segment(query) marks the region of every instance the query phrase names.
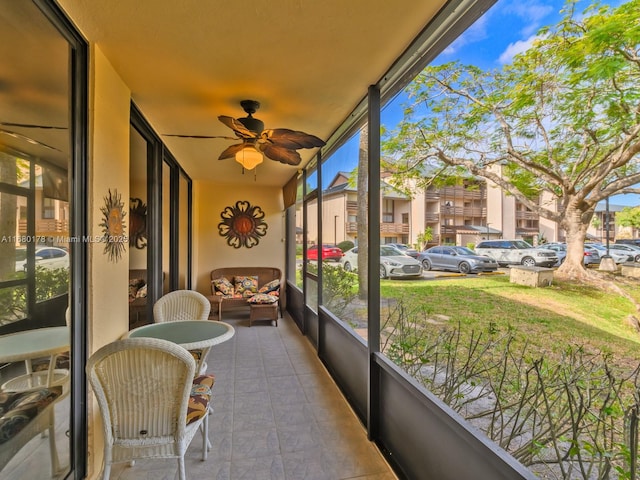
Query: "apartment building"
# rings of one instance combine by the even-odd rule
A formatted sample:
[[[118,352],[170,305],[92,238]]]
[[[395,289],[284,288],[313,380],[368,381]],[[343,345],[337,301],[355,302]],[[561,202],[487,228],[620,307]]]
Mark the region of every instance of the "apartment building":
[[[412,198],[386,181],[381,181],[381,212],[380,233],[381,243],[396,243],[417,244],[421,233],[430,228],[432,236],[427,245],[450,244],[465,245],[492,238],[522,238],[531,243],[565,241],[566,237],[558,223],[542,217],[491,182],[478,178],[468,178],[454,185],[432,186],[415,191]],[[323,193],[323,242],[336,244],[347,239],[357,244],[357,190],[349,172],[338,172]],[[606,242],[606,209],[603,201],[596,209],[595,219],[588,231],[589,239]],[[615,225],[615,213],[621,211],[623,207],[619,205],[609,205],[609,238],[612,242],[617,235],[634,236],[635,232]],[[555,209],[559,208],[557,200],[544,193],[535,201],[546,208]],[[307,235],[310,242],[317,242],[317,222],[311,220]]]

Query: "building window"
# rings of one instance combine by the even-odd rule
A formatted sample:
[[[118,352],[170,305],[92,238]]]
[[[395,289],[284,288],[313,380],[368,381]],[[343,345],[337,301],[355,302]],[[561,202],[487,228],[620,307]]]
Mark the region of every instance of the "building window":
[[[55,200],[50,198],[43,197],[42,214],[42,219],[55,219]]]

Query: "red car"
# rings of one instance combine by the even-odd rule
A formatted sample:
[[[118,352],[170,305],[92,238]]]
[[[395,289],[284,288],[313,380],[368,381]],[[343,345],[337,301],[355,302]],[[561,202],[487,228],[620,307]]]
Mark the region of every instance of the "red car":
[[[328,245],[324,244],[326,245],[322,245],[322,259],[325,260],[339,261],[342,257],[344,255],[341,249],[334,245]],[[312,245],[307,250],[307,256],[308,260],[318,260],[318,245]]]

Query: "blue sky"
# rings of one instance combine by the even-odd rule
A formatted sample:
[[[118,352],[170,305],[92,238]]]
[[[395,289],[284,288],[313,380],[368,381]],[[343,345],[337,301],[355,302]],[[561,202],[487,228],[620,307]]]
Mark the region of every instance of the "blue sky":
[[[491,9],[437,57],[434,63],[443,63],[454,60],[488,69],[500,68],[504,64],[510,62],[514,55],[527,49],[533,41],[538,30],[543,26],[555,24],[561,17],[560,11],[564,5],[564,0],[499,0]],[[338,170],[348,171],[353,169],[357,163],[358,149],[357,138],[343,146],[338,154],[341,161],[329,162],[337,166],[324,172],[324,183],[331,181]],[[390,130],[402,117],[403,96],[401,94],[383,108],[381,118],[384,125]],[[622,195],[611,198],[610,202],[620,205],[640,205],[640,195]],[[590,2],[582,0],[578,4],[578,11],[582,11]],[[623,2],[615,1],[602,3],[618,4]]]

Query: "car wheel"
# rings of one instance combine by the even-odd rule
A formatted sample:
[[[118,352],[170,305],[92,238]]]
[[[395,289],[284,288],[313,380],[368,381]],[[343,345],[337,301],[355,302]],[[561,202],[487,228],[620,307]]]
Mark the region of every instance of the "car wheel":
[[[422,262],[423,269],[426,271],[427,271],[431,270],[432,266],[429,260],[425,259]]]
[[[385,267],[382,265],[380,265],[380,278],[383,279],[387,278],[387,273]]]
[[[640,262],[640,254],[639,254],[635,256],[634,261],[636,262]]]
[[[459,272],[463,274],[467,274],[470,272],[471,268],[468,262],[461,262],[458,266],[458,268]]]
[[[531,257],[524,257],[521,262],[522,265],[524,266],[531,267],[536,266],[536,264],[535,260]]]
[[[352,271],[352,267],[350,263],[349,262],[345,262],[343,267],[345,271]]]

